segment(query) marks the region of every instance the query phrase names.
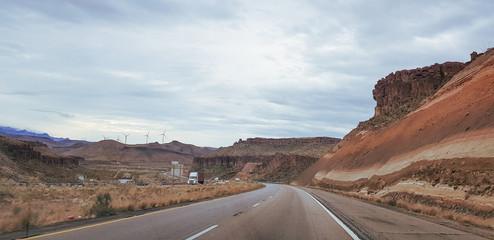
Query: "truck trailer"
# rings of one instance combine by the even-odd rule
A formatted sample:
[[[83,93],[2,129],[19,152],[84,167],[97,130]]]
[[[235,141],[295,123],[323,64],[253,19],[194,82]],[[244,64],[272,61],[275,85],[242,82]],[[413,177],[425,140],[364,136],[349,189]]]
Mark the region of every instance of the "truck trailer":
[[[200,172],[191,172],[189,175],[189,177],[188,184],[192,184],[192,185],[200,183],[200,184],[204,184],[204,173]]]

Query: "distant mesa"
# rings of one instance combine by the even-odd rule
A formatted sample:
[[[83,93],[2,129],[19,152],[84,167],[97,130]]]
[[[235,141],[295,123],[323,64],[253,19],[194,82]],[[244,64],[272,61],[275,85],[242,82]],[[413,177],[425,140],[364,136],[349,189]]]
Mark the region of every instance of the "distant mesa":
[[[245,140],[241,139],[233,144],[232,146],[219,148],[218,151],[212,152],[212,156],[252,156],[273,155],[278,153],[300,155],[314,157],[321,157],[333,148],[333,146],[338,143],[341,139],[328,137],[307,137],[303,138],[281,138],[277,139],[273,138],[249,138]]]
[[[193,168],[199,171],[204,171],[212,177],[229,178],[239,178],[243,180],[251,180],[288,183],[293,180],[303,171],[324,155],[332,151],[335,146],[342,140],[338,138],[322,137],[310,137],[308,138],[283,138],[279,139],[267,138],[250,138],[246,140],[239,139],[239,141],[228,147],[219,148],[218,150],[207,155],[199,156],[194,158]]]

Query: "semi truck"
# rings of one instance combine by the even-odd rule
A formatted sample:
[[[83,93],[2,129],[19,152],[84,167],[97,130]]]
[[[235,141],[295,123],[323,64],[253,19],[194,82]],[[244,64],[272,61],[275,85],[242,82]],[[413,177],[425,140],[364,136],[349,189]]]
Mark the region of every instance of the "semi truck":
[[[204,184],[204,173],[200,172],[191,172],[189,175],[189,177],[188,184],[192,184],[192,185],[200,183],[200,184]]]

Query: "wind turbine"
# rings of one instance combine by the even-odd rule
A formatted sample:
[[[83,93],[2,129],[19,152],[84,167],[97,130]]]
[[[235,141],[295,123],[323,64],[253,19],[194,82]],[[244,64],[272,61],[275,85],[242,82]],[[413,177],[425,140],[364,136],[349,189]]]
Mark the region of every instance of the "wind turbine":
[[[146,138],[146,145],[148,143],[149,135],[149,130],[148,133],[145,135],[144,135]]]
[[[166,128],[162,134],[160,134],[162,137],[162,144],[164,144],[164,141],[166,137]]]
[[[125,145],[127,141],[127,137],[131,134],[124,134],[126,133],[123,134],[125,138]]]
[[[107,138],[105,135],[101,135],[103,136],[103,140],[108,140],[108,136]]]
[[[117,139],[117,141],[120,142],[120,136],[118,134]]]

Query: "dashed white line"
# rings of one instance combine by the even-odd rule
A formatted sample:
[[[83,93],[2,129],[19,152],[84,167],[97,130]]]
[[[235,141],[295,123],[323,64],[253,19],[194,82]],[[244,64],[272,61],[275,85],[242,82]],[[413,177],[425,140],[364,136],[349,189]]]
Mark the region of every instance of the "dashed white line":
[[[192,240],[204,234],[213,229],[217,227],[219,225],[214,225],[210,227],[190,237],[185,240]]]
[[[339,219],[322,204],[310,194],[306,192],[305,193],[307,194],[323,208],[338,224],[355,240],[360,240],[360,238],[350,229]]]
[[[257,203],[252,206],[253,207],[255,207],[259,205],[261,203]]]

